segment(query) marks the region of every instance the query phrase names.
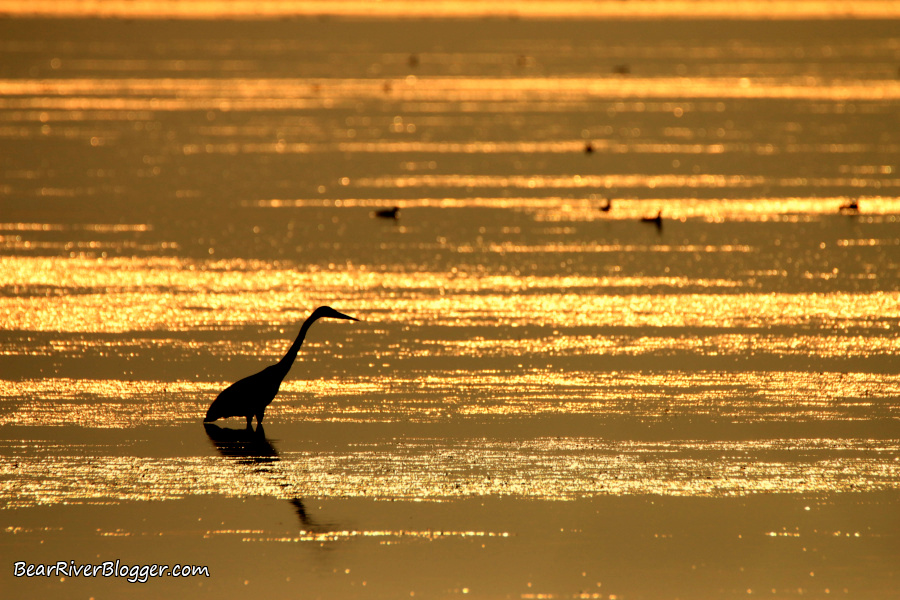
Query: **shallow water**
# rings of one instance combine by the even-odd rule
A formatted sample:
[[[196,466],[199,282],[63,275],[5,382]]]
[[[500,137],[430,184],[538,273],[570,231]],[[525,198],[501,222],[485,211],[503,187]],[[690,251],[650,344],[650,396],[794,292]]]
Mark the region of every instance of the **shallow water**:
[[[591,20],[476,18],[452,20],[313,18],[227,21],[10,18],[0,21],[0,541],[7,597],[237,596],[542,598],[897,597],[900,471],[900,225],[898,34],[895,20]],[[228,384],[280,358],[310,311],[325,303],[362,321],[317,321],[260,430],[244,431],[242,418],[201,425],[208,403]],[[206,564],[211,576],[129,583],[123,578],[15,578],[12,562],[117,561],[127,564]],[[373,211],[399,206],[399,219],[376,218]],[[661,212],[662,224],[640,222]],[[859,212],[838,211],[854,200]]]

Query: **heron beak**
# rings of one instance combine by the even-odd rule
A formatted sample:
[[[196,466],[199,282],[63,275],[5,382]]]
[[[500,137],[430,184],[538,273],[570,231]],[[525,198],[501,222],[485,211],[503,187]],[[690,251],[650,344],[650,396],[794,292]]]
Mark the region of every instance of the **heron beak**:
[[[339,312],[338,311],[334,311],[333,315],[328,315],[334,318],[340,318],[355,321],[359,321],[359,319],[355,318]]]

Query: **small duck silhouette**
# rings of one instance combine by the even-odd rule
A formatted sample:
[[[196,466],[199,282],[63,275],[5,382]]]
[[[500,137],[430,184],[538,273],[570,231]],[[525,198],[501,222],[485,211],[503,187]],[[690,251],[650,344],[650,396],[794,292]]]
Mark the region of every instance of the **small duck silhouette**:
[[[398,219],[399,207],[392,207],[394,208],[378,210],[373,213],[373,216],[379,218],[394,219]]]
[[[661,229],[662,225],[662,212],[660,209],[655,217],[642,217],[641,222],[650,224],[654,224],[657,228],[657,229]]]
[[[849,203],[844,204],[839,207],[839,212],[844,213],[859,213],[859,205],[858,200],[854,199],[847,202]]]

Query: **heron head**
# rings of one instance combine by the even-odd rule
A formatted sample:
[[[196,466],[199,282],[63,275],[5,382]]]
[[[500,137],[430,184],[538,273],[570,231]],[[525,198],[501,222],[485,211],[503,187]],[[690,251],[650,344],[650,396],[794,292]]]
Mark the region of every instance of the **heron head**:
[[[356,321],[360,320],[337,311],[330,307],[326,306],[322,306],[317,309],[314,314],[316,314],[318,318],[326,317],[343,319]]]

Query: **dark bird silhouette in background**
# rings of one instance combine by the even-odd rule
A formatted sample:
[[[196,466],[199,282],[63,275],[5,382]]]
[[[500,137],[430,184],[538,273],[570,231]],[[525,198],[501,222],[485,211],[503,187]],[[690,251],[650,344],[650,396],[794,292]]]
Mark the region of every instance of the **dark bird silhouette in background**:
[[[589,141],[585,143],[584,149],[584,153],[587,154],[591,154],[594,152],[594,148],[592,143]]]
[[[327,317],[359,321],[355,318],[345,315],[325,305],[316,309],[304,322],[296,339],[285,355],[279,362],[234,383],[220,393],[210,406],[203,422],[211,422],[221,418],[244,416],[247,421],[247,428],[251,427],[253,416],[256,416],[258,426],[262,424],[266,407],[272,402],[295,360],[299,350],[311,325],[320,318]]]
[[[600,211],[606,213],[610,212],[612,205],[611,200],[608,198],[604,198],[605,202],[604,204],[600,206]]]
[[[631,74],[631,69],[630,65],[626,64],[620,64],[614,66],[612,70],[613,73],[619,75],[627,75]]]
[[[849,203],[844,204],[839,207],[839,212],[844,213],[859,213],[859,205],[858,200],[854,199],[847,202]]]
[[[376,211],[373,214],[374,217],[389,219],[398,219],[399,213],[399,207],[394,207],[389,209],[384,209]]]
[[[662,229],[662,212],[660,209],[655,217],[642,217],[641,222],[655,225],[658,229]]]

